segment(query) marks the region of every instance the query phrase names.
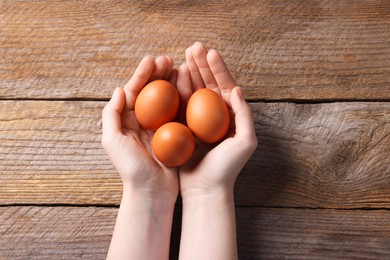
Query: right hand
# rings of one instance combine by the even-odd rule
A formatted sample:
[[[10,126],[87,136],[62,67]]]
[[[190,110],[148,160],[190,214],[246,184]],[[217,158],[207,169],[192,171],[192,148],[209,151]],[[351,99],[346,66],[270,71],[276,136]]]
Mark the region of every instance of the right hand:
[[[114,93],[111,99],[103,110],[102,117],[103,129],[102,140],[102,144],[111,161],[120,174],[125,189],[129,189],[136,192],[146,198],[157,199],[174,205],[179,191],[179,185],[177,173],[177,169],[165,166],[156,159],[151,150],[151,143],[153,132],[142,127],[135,118],[134,107],[137,96],[144,86],[150,81],[157,79],[170,79],[176,83],[176,77],[172,70],[173,60],[164,56],[161,56],[155,59],[150,56],[146,56],[140,63],[129,81],[124,88],[117,88]]]

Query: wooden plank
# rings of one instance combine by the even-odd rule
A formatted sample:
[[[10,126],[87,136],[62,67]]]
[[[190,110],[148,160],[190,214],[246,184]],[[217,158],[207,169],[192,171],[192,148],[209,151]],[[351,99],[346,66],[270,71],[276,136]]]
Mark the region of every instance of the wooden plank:
[[[63,102],[41,101],[28,102],[18,101],[0,102],[0,173],[1,190],[0,204],[29,203],[34,203],[108,204],[119,203],[122,186],[119,177],[101,146],[101,112],[105,103],[101,102]]]
[[[236,199],[240,205],[277,206],[297,207],[348,208],[382,207],[390,208],[390,103],[331,103],[310,105],[306,104],[278,103],[257,103],[252,106],[255,114],[256,130],[259,142],[259,146],[251,161],[247,164],[246,168],[239,176],[236,186]]]
[[[390,210],[369,211],[365,210],[327,210],[279,209],[237,208],[237,217],[238,245],[240,259],[388,259],[390,255]]]
[[[387,259],[390,255],[390,212],[386,210],[329,210],[285,209],[237,208],[237,218],[238,246],[240,259],[268,259],[272,258],[307,259],[341,258],[346,259]],[[105,259],[112,233],[117,212],[117,208],[75,207],[0,207],[0,220],[2,224],[0,228],[0,259]],[[177,259],[180,233],[180,215],[176,213],[173,228],[171,259]]]
[[[236,201],[239,206],[266,206],[340,208],[390,208],[390,103],[374,103],[334,103],[312,104],[272,103],[251,103],[255,116],[256,130],[260,144],[256,152],[239,177],[236,186]],[[101,133],[100,123],[101,111],[106,102],[52,101],[1,101],[0,109],[0,205],[21,204],[72,204],[119,205],[122,187],[118,175],[100,145]]]
[[[185,48],[198,39],[207,45],[220,51],[249,99],[280,100],[284,99],[303,100],[355,100],[390,100],[390,1],[349,1],[345,0],[309,1],[225,1],[221,4],[210,1],[201,4],[190,1],[45,1],[18,1],[2,0],[0,7],[0,55],[2,62],[0,66],[0,98],[12,99],[25,98],[43,99],[88,98],[108,98],[113,88],[125,84],[140,59],[147,54],[155,55],[164,54],[172,56],[178,64],[183,61]]]

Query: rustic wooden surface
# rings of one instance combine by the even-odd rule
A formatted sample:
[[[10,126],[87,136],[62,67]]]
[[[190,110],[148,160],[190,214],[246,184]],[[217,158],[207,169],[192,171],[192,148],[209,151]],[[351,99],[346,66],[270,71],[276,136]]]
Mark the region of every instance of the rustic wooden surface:
[[[109,245],[121,194],[120,180],[100,145],[100,123],[101,111],[115,87],[124,85],[142,56],[166,54],[173,57],[177,65],[184,61],[184,49],[197,39],[221,52],[255,112],[256,131],[260,145],[238,179],[235,190],[239,251],[240,259],[318,259],[331,258],[354,259],[390,259],[390,1],[335,1],[225,1],[221,4],[214,1],[27,1],[0,0],[0,259],[104,259]],[[173,228],[171,258],[176,260],[180,235],[180,205],[177,205]]]

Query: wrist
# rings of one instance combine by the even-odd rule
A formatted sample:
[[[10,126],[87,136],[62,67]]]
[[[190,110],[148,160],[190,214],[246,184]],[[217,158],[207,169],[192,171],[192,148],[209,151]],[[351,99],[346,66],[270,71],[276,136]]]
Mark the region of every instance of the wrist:
[[[181,190],[181,196],[183,200],[187,200],[191,201],[192,200],[199,200],[211,198],[216,197],[214,198],[225,199],[230,199],[234,197],[234,184],[232,185],[216,185],[212,187],[193,187]]]
[[[233,188],[223,187],[225,188],[219,188],[204,190],[189,190],[181,194],[183,206],[188,206],[203,207],[212,206],[216,204],[221,204],[221,203],[226,205],[230,204],[234,204],[234,192]]]
[[[126,259],[133,256],[138,259],[168,259],[169,255],[169,245],[174,209],[174,202],[150,196],[150,192],[140,189],[135,189],[130,186],[124,185],[123,195],[119,210],[112,240],[107,259]],[[148,250],[145,250],[145,245],[147,246]]]
[[[166,191],[164,192],[160,192],[149,189],[133,187],[132,185],[127,184],[123,183],[123,191],[121,205],[124,203],[129,204],[138,205],[143,205],[143,207],[155,212],[158,214],[162,214],[164,215],[169,213],[173,213],[173,212],[177,198],[177,194]]]
[[[225,190],[218,192],[211,192],[189,196],[183,198],[182,227],[180,253],[179,259],[237,259],[237,249],[235,216],[234,195],[232,190]]]

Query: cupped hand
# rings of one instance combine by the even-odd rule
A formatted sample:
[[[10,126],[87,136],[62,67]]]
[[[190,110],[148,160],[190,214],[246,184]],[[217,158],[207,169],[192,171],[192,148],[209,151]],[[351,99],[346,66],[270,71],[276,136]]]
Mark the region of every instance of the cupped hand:
[[[165,56],[161,56],[155,59],[150,56],[146,56],[139,64],[133,75],[124,88],[117,88],[114,92],[111,99],[103,110],[102,115],[103,132],[102,137],[102,145],[114,166],[118,171],[120,175],[124,186],[140,192],[153,198],[176,200],[179,190],[179,184],[176,168],[169,168],[162,164],[155,158],[151,149],[151,140],[153,136],[153,132],[140,126],[135,117],[134,110],[135,101],[139,93],[146,84],[151,81],[157,79],[163,79],[172,81],[176,81],[176,74],[173,69],[173,60]]]
[[[221,142],[213,145],[197,142],[197,146],[195,154],[191,161],[185,165],[179,168],[180,190],[182,198],[223,191],[232,192],[236,178],[257,147],[258,143],[254,127],[253,113],[243,97],[241,90],[236,83],[218,52],[214,50],[207,50],[202,43],[197,42],[185,51],[186,63],[182,64],[178,70],[177,83],[178,89],[182,102],[186,103],[193,92],[200,88],[207,88],[211,89],[220,95],[229,107],[232,115],[232,124],[229,136]]]

